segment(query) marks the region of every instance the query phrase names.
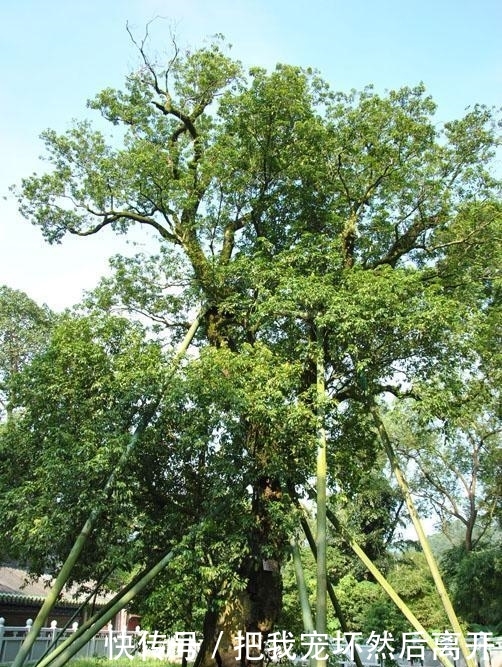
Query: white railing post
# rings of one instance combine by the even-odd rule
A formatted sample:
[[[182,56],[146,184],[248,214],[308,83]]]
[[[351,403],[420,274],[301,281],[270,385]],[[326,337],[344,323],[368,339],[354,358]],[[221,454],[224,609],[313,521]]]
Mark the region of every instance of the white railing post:
[[[3,661],[3,656],[4,652],[3,650],[4,640],[3,640],[5,628],[5,621],[4,617],[0,617],[0,663],[4,662]]]
[[[33,624],[33,619],[29,618],[26,621],[25,630],[25,634],[28,635],[31,630],[31,628]],[[32,654],[32,647],[30,647],[30,650],[28,655],[27,656],[27,661],[31,660]]]
[[[54,643],[56,638],[57,628],[57,620],[53,620],[50,625],[51,631],[51,642]]]
[[[108,624],[108,628],[109,658],[111,660],[113,660],[113,652],[114,654],[113,647],[113,625],[111,621]]]

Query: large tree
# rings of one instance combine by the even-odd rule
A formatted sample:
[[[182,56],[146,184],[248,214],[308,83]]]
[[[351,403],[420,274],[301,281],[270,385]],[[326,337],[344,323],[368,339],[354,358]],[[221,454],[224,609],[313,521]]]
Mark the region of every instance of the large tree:
[[[271,72],[256,68],[247,71],[226,55],[220,43],[185,55],[177,50],[165,66],[148,58],[145,42],[139,44],[142,66],[128,77],[124,90],[105,89],[89,105],[119,130],[111,143],[87,122],[77,123],[63,136],[47,130],[43,135],[53,170],[24,180],[19,195],[21,210],[50,242],[60,242],[67,233],[83,236],[98,233],[106,226],[125,234],[132,225],[145,225],[158,233],[159,258],[117,259],[117,285],[103,285],[95,300],[108,308],[115,306],[152,316],[157,325],[181,333],[196,303],[204,304],[205,314],[198,336],[199,355],[179,379],[188,392],[176,400],[170,389],[156,407],[156,436],[146,435],[138,450],[140,474],[147,480],[158,463],[159,474],[149,501],[160,506],[168,526],[183,512],[219,574],[208,588],[208,610],[229,583],[226,539],[241,548],[228,562],[241,587],[242,628],[267,632],[272,628],[280,610],[280,565],[289,543],[293,507],[314,469],[318,448],[318,498],[324,499],[325,461],[328,467],[327,488],[337,489],[362,476],[378,460],[377,439],[370,431],[368,405],[388,391],[399,397],[441,365],[458,366],[463,358],[449,338],[469,321],[469,303],[464,306],[442,266],[447,246],[465,247],[466,231],[457,221],[468,204],[498,197],[498,186],[488,171],[496,143],[492,112],[476,106],[463,118],[440,126],[434,117],[435,105],[421,85],[379,95],[370,88],[347,95],[334,92],[312,71],[280,64]],[[180,485],[196,497],[202,487],[210,502],[168,505],[162,485],[170,476],[169,443],[185,442],[191,436],[192,446],[176,449],[175,466],[184,461]],[[471,220],[470,238],[494,220]],[[325,554],[318,553],[318,583],[322,584]],[[173,425],[171,402],[176,404],[182,420]],[[318,551],[324,544],[322,520],[318,526]],[[469,256],[459,260],[459,268],[469,264]]]

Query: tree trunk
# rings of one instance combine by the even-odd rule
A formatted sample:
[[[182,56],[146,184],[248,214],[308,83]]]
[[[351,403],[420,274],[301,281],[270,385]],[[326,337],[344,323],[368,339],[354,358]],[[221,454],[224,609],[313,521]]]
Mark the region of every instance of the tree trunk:
[[[268,504],[279,500],[281,493],[280,485],[275,481],[265,476],[258,480],[253,497],[253,514],[255,518],[255,528],[250,535],[250,557],[247,564],[247,574],[248,582],[246,590],[248,605],[248,614],[245,624],[245,633],[261,633],[262,645],[278,619],[282,606],[282,580],[280,570],[280,564],[281,554],[277,553],[270,554],[273,528],[268,515]],[[256,665],[256,660],[251,662]]]
[[[278,483],[264,475],[256,481],[252,501],[252,512],[254,519],[254,528],[249,532],[247,554],[242,563],[239,574],[246,582],[246,588],[232,599],[227,599],[225,608],[220,611],[218,618],[214,625],[205,622],[203,632],[204,651],[198,662],[198,667],[236,667],[240,653],[240,664],[252,667],[260,667],[263,661],[258,658],[263,649],[268,635],[274,628],[282,608],[282,579],[280,569],[281,553],[270,553],[274,549],[273,526],[268,515],[268,504],[279,500],[282,493]],[[234,645],[239,632],[243,640],[253,639],[236,652]],[[212,657],[219,637],[219,652]]]

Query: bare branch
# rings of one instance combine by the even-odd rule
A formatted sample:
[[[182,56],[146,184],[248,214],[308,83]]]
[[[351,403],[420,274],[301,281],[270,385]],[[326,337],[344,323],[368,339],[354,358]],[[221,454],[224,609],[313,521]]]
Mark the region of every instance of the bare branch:
[[[160,88],[156,72],[145,51],[145,45],[149,37],[149,27],[153,21],[160,17],[155,17],[145,25],[145,35],[139,45],[133,35],[128,22],[126,22],[126,29],[131,40],[138,50],[141,55],[144,64],[152,78],[154,90],[161,96],[165,96],[168,93]]]

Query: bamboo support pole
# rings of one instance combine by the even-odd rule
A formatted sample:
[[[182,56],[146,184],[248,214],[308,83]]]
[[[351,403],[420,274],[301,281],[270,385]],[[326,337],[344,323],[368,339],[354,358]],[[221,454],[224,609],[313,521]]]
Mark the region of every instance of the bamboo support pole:
[[[438,565],[432,551],[413,501],[410,490],[391,442],[390,438],[378,412],[377,406],[373,403],[370,408],[378,433],[407,506],[408,511],[416,532],[441,601],[450,622],[453,632],[458,636],[458,644],[467,666],[476,667],[475,661],[471,656],[463,633],[440,573]]]

